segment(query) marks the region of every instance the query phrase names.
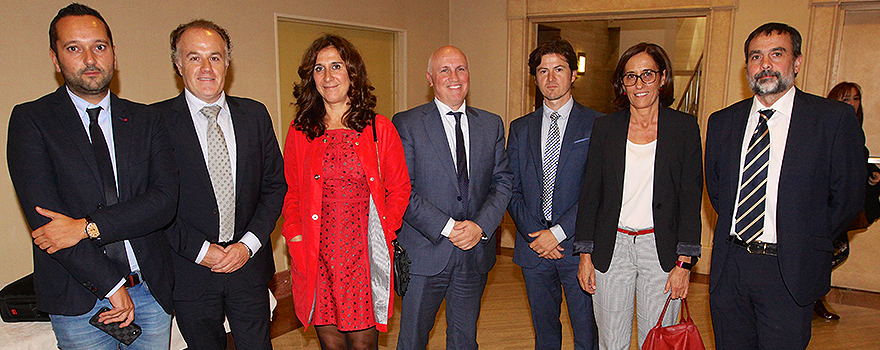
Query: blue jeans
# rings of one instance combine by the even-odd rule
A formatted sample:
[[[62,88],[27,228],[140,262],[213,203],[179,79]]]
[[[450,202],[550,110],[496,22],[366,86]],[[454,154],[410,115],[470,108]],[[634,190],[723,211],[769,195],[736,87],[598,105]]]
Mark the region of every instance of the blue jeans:
[[[78,316],[50,315],[52,326],[60,349],[105,350],[127,349],[138,350],[168,349],[170,345],[170,335],[171,315],[167,314],[152,296],[147,285],[143,282],[127,290],[135,305],[135,317],[134,322],[142,328],[143,333],[130,346],[126,346],[104,332],[89,324],[89,319],[103,307],[113,308],[108,299],[98,300],[92,310]]]

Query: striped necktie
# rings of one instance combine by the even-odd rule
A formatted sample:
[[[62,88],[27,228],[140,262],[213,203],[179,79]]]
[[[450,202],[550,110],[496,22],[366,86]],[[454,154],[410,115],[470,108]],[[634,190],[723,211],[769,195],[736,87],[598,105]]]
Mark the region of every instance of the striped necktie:
[[[739,200],[737,204],[737,215],[735,228],[736,234],[740,239],[747,243],[754,241],[763,233],[765,212],[767,175],[768,171],[770,142],[769,131],[767,123],[774,113],[772,109],[759,110],[760,116],[758,125],[749,143],[742,172],[742,181],[739,192]]]
[[[558,112],[553,112],[550,116],[551,121],[547,138],[542,168],[543,176],[542,207],[544,218],[549,221],[552,220],[552,200],[555,183],[561,143],[560,133],[558,120],[561,116]]]

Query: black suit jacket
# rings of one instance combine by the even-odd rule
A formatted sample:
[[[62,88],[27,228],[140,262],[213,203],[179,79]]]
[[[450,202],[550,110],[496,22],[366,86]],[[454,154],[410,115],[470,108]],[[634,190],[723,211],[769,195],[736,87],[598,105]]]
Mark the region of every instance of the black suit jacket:
[[[667,272],[672,269],[679,255],[699,256],[701,231],[700,213],[702,194],[702,175],[701,142],[698,125],[695,117],[667,108],[661,108],[658,117],[657,143],[655,153],[652,209],[657,251],[662,269]],[[597,270],[607,273],[613,253],[622,203],[624,180],[626,146],[630,113],[629,108],[599,118],[595,120],[580,199],[574,251],[578,253],[588,252],[592,247],[592,262]]]
[[[864,148],[864,134],[858,123],[853,109],[842,102],[833,101],[797,90],[795,94],[792,113],[780,176],[777,203],[777,225],[778,259],[783,280],[788,290],[799,305],[808,305],[827,293],[830,287],[832,239],[844,230],[863,206],[865,182]],[[706,149],[706,185],[711,203],[718,215],[715,231],[710,281],[710,294],[718,285],[729,249],[740,249],[727,243],[731,228],[737,193],[742,144],[752,99],[747,99],[712,114],[708,122]]]
[[[395,114],[392,120],[400,135],[404,150],[412,187],[409,205],[405,213],[403,226],[398,236],[399,242],[407,251],[412,261],[410,273],[432,277],[443,271],[455,247],[441,232],[450,217],[465,218],[478,224],[488,236],[467,253],[476,255],[477,270],[484,274],[489,272],[496,262],[494,233],[502,218],[510,197],[511,179],[504,139],[505,131],[500,116],[470,106],[466,108],[469,131],[469,203],[466,214],[458,196],[459,192],[455,165],[436,103],[432,102]]]
[[[275,272],[270,237],[279,216],[287,186],[283,176],[283,161],[273,128],[271,119],[265,106],[254,100],[227,96],[226,101],[232,117],[237,149],[236,162],[236,212],[233,242],[240,240],[248,231],[253,232],[260,240],[262,246],[246,264],[230,275],[239,283],[265,286]],[[203,294],[213,273],[210,269],[194,262],[205,240],[215,244],[219,238],[219,220],[218,209],[207,167],[184,94],[153,105],[159,110],[170,131],[176,160],[180,165],[180,196],[176,219],[165,233],[175,253],[173,259],[177,281],[174,292],[174,300],[193,300]]]
[[[144,105],[121,99],[112,94],[110,104],[115,147],[119,204],[105,206],[101,179],[90,140],[66,88],[62,86],[53,93],[36,100],[14,107],[9,123],[7,157],[10,174],[23,211],[31,229],[39,228],[51,220],[36,213],[35,205],[75,218],[91,217],[101,232],[100,240],[83,239],[74,246],[50,255],[34,244],[33,253],[38,309],[52,314],[79,315],[91,310],[97,298],[102,298],[129,272],[118,270],[103,252],[103,244],[129,239],[143,275],[149,285],[152,294],[167,312],[171,312],[172,270],[167,242],[160,229],[171,221],[176,205],[178,190],[177,171],[164,127],[153,110]]]
[[[531,113],[511,123],[508,142],[508,152],[513,178],[512,194],[508,210],[516,225],[517,231],[513,261],[522,267],[531,268],[537,266],[541,259],[528,245],[535,239],[527,235],[559,224],[567,236],[560,244],[566,257],[572,255],[579,196],[594,120],[601,114],[580,104],[575,101],[570,114],[562,140],[552,201],[552,217],[549,224],[545,223],[542,206],[543,180],[543,163],[541,147],[541,130],[543,114],[543,106]]]

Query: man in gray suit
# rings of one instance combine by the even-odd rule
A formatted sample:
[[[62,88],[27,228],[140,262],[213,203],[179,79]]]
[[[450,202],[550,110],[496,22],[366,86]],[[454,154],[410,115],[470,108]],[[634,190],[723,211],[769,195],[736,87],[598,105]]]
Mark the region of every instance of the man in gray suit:
[[[495,229],[499,224],[510,198],[512,178],[505,149],[505,130],[500,116],[465,105],[469,84],[468,58],[457,48],[444,45],[429,58],[427,77],[435,93],[434,101],[395,115],[392,119],[401,137],[411,178],[412,190],[409,206],[404,216],[404,223],[398,238],[412,260],[410,285],[403,300],[398,349],[425,349],[440,303],[446,298],[447,334],[446,349],[476,349],[476,325],[480,309],[480,302],[488,274],[495,262]]]

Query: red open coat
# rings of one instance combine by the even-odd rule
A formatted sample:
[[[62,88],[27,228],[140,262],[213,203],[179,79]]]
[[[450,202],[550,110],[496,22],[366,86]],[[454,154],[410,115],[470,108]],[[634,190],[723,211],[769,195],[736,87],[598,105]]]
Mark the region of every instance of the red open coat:
[[[309,141],[305,134],[291,126],[286,139],[284,151],[284,167],[288,188],[283,207],[284,224],[282,233],[288,245],[291,258],[292,292],[295,311],[300,321],[307,327],[312,323],[315,305],[318,251],[321,228],[322,184],[323,160],[327,145],[325,135]],[[376,115],[376,134],[378,142],[374,142],[372,126],[367,126],[360,135],[355,144],[355,151],[365,171],[375,211],[371,209],[371,214],[376,212],[384,235],[384,250],[371,249],[370,256],[371,265],[378,264],[388,269],[370,269],[372,279],[374,312],[378,330],[387,332],[387,322],[393,311],[393,290],[390,267],[393,249],[391,243],[396,237],[395,231],[401,227],[403,215],[409,202],[411,187],[401,140],[393,124],[384,116]],[[372,247],[377,246],[374,240],[367,243]],[[368,240],[376,235],[368,233]]]

